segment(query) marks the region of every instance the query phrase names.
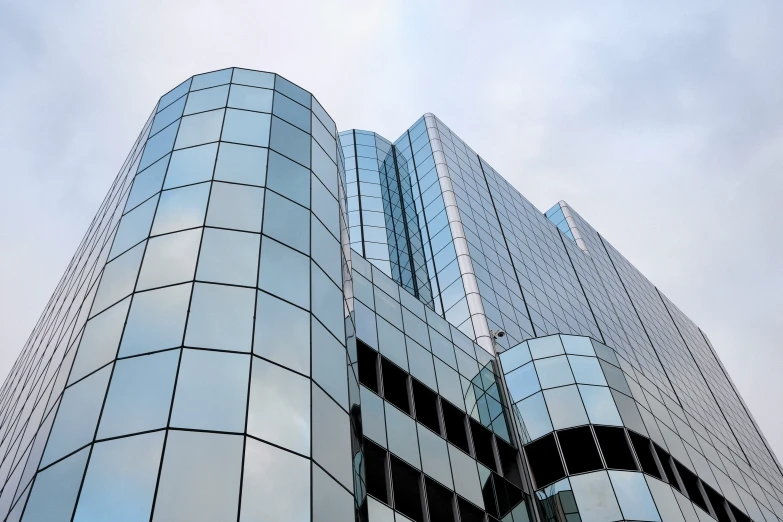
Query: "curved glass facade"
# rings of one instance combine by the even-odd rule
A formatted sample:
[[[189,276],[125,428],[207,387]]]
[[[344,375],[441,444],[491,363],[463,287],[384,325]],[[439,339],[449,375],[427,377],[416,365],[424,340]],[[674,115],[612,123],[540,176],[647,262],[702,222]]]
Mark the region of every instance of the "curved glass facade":
[[[393,143],[370,131],[338,129],[312,94],[274,73],[231,68],[191,77],[160,99],[0,392],[0,520],[18,522],[118,520],[137,521],[491,522],[568,521],[742,522],[783,520],[783,478],[780,467],[702,331],[564,201],[542,214],[432,113],[424,115]]]

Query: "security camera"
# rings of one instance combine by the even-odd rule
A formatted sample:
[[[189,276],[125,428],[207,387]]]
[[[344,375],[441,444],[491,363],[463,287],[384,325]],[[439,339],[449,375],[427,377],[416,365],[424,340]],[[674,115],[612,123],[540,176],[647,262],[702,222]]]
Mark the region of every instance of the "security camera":
[[[498,339],[503,338],[506,334],[504,330],[500,329],[496,330],[491,330],[491,335],[493,339]]]

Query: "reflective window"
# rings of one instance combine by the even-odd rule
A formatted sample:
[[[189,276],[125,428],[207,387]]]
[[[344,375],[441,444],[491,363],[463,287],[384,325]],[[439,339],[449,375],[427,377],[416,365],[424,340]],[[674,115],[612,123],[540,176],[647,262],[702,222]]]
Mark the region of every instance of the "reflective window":
[[[418,469],[421,469],[420,455],[417,435],[416,422],[407,415],[388,403],[384,403],[387,423],[388,450]]]
[[[213,227],[227,228],[260,233],[264,201],[264,190],[260,188],[224,183],[215,182],[212,187],[206,224]]]
[[[337,167],[333,160],[322,149],[314,139],[312,142],[312,163],[311,167],[313,172],[330,191],[336,197],[337,195],[337,184],[338,176]],[[333,140],[328,140],[331,142],[326,146],[328,150],[334,150],[335,146]]]
[[[158,105],[157,110],[161,110],[183,95],[187,93],[190,87],[192,80],[193,79],[189,78],[160,98]]]
[[[312,458],[346,487],[352,489],[353,480],[352,473],[352,457],[350,439],[350,425],[349,416],[338,405],[314,384],[312,390]]]
[[[540,383],[542,388],[550,388],[573,383],[574,379],[566,356],[558,356],[534,361]]]
[[[310,214],[308,210],[272,192],[267,192],[264,210],[264,234],[273,238],[304,253],[309,253],[310,239]]]
[[[310,170],[271,150],[269,154],[269,162],[267,176],[267,186],[273,190],[306,207],[310,207]]]
[[[506,375],[506,381],[512,400],[519,401],[541,390],[537,377],[534,364],[529,363],[524,366]]]
[[[188,97],[182,96],[162,110],[156,115],[152,126],[150,130],[150,136],[154,135],[161,130],[182,116],[184,106]]]
[[[246,146],[229,143],[221,143],[215,168],[214,180],[219,180],[261,186],[265,185],[267,157],[268,150],[264,148]]]
[[[615,391],[612,391],[612,395],[615,403],[618,409],[624,425],[638,432],[638,433],[647,434],[647,431],[641,417],[635,401],[624,395]],[[651,429],[651,438],[654,437]]]
[[[185,115],[197,113],[225,107],[228,94],[228,85],[221,86],[190,92],[184,112]]]
[[[56,464],[38,475],[29,498],[23,520],[25,522],[70,522],[82,478],[89,454],[89,448],[85,448],[79,452]]]
[[[151,235],[164,234],[190,228],[203,226],[209,195],[210,183],[202,183],[197,185],[189,186],[162,192],[152,229]]]
[[[579,385],[579,389],[589,418],[592,424],[601,424],[622,426],[622,421],[616,407],[609,388],[593,386]]]
[[[249,434],[304,455],[310,456],[310,381],[285,369],[259,359],[254,359],[253,364],[247,429]]]
[[[253,353],[306,375],[310,375],[310,314],[292,305],[265,293],[258,291],[254,346]]]
[[[408,366],[405,341],[404,335],[398,330],[382,319],[378,317],[377,322],[377,327],[379,346],[379,352],[403,369],[407,370]]]
[[[632,395],[630,389],[627,384],[624,374],[620,369],[603,361],[599,361],[600,364],[609,386],[628,395]]]
[[[168,165],[169,157],[167,156],[137,175],[134,180],[133,186],[126,202],[126,209],[131,209],[147,199],[154,194],[161,190],[164,176]]]
[[[195,229],[150,239],[145,254],[137,285],[137,291],[188,281],[193,279],[196,262],[201,236],[201,229]]]
[[[446,441],[420,425],[417,425],[422,463],[422,468],[424,472],[450,488],[453,488],[448,450]]]
[[[260,235],[234,231],[205,228],[196,276],[198,280],[240,285],[253,286],[255,281],[258,267],[258,258]]]
[[[261,251],[261,257],[258,283],[260,288],[274,294],[299,306],[309,309],[310,295],[309,283],[310,261],[308,257],[301,254],[296,251],[268,238],[264,238]]]
[[[92,441],[111,372],[112,366],[108,366],[66,389],[61,402],[40,466],[43,467]]]
[[[180,127],[175,145],[175,149],[180,149],[194,146],[217,141],[220,139],[224,116],[225,109],[216,110],[183,117],[181,120]]]
[[[235,68],[233,73],[232,82],[236,84],[240,84],[271,89],[274,88],[274,81],[275,75],[270,73],[244,69]]]
[[[415,343],[407,343],[407,349],[411,375],[420,380],[434,390],[437,390],[437,383],[435,375],[433,359],[431,353]]]
[[[436,358],[434,361],[438,384],[439,393],[459,408],[464,410],[464,401],[458,373],[446,365]]]
[[[641,473],[618,471],[608,471],[613,487],[625,519],[630,520],[660,521],[660,517],[658,513],[648,488],[644,477]]]
[[[194,76],[191,85],[191,93],[193,91],[227,83],[231,82],[232,72],[232,68],[215,71]]]
[[[306,521],[310,520],[310,461],[264,443],[247,438],[245,451],[240,522],[253,522]]]
[[[545,389],[544,394],[553,425],[555,429],[562,429],[588,423],[588,419],[578,391],[575,385],[546,390]]]
[[[146,244],[142,243],[108,263],[104,269],[96,295],[93,302],[91,314],[94,315],[128,295],[133,291]]]
[[[347,352],[344,346],[315,319],[312,320],[312,359],[313,363],[312,374],[313,379],[344,408],[348,409]]]
[[[153,522],[185,521],[192,522],[211,522],[226,520],[236,520],[239,496],[243,442],[242,436],[180,431],[169,431],[154,510]]]
[[[449,443],[448,450],[450,458],[455,489],[457,493],[479,506],[483,508],[484,505],[481,487],[475,461]]]
[[[274,96],[274,105],[273,114],[306,132],[310,132],[311,112],[300,104],[277,92]]]
[[[571,477],[570,480],[582,522],[605,522],[611,520],[619,520],[623,519],[612,489],[608,476],[605,470]]]
[[[192,284],[184,284],[138,293],[134,295],[126,327],[120,347],[119,356],[124,357],[181,346],[191,291]]]
[[[272,127],[270,144],[269,147],[306,167],[310,167],[310,143],[311,139],[309,134],[276,117],[272,117]]]
[[[345,339],[345,325],[344,321],[343,298],[342,290],[329,280],[322,270],[312,263],[312,273],[311,277],[312,293],[312,312],[332,333],[336,338]]]
[[[121,221],[114,240],[109,258],[110,260],[146,238],[149,234],[154,214],[158,203],[157,198],[152,198],[125,215]]]
[[[170,425],[177,427],[221,431],[243,432],[245,424],[246,397],[248,389],[249,367],[249,356],[199,350],[184,349],[182,355]]]
[[[560,335],[566,354],[590,356],[594,356],[595,352],[590,339],[585,337],[565,335]]]
[[[73,383],[98,368],[110,362],[116,355],[129,307],[130,299],[126,299],[93,318],[86,325],[69,378],[69,383]]]
[[[527,340],[533,358],[535,359],[547,357],[564,353],[564,349],[559,336],[556,335],[552,336]]]
[[[211,143],[206,145],[176,151],[172,154],[169,166],[167,171],[164,185],[164,189],[172,188],[207,181],[212,179],[213,171],[218,145],[217,143]]]
[[[222,140],[241,144],[267,147],[269,142],[270,115],[266,114],[241,110],[227,109],[225,121],[223,129]]]
[[[577,383],[585,384],[600,385],[604,386],[607,384],[600,365],[595,357],[586,357],[569,355],[568,358]]]
[[[321,269],[325,271],[334,283],[338,285],[342,285],[342,262],[339,242],[333,238],[324,226],[313,216],[311,220],[311,256]]]
[[[355,516],[354,511],[354,497],[349,493],[317,466],[313,464],[312,469],[313,491],[312,495],[313,501],[313,522],[341,522],[353,520]]]
[[[155,135],[149,138],[146,143],[143,154],[139,163],[139,170],[143,169],[155,162],[171,151],[178,131],[179,123],[173,123]]]
[[[123,438],[96,444],[92,453],[73,522],[92,522],[98,520],[127,521],[149,519],[157,478],[164,436],[163,431],[144,435]]]
[[[167,425],[178,362],[180,354],[179,349],[152,355],[121,360],[116,363],[102,415],[98,432],[98,438],[108,438],[162,428]]]
[[[361,398],[361,408],[363,436],[368,437],[384,447],[387,447],[386,436],[386,428],[384,407],[384,403],[382,399],[373,393],[369,392],[365,387],[360,388]]]
[[[311,105],[311,95],[303,89],[280,76],[276,76],[275,81],[275,89],[281,92],[295,101],[309,108]]]
[[[251,345],[256,291],[253,289],[219,285],[197,283],[194,287],[193,297],[191,303],[185,344],[190,347],[209,348],[231,351],[251,352]]]
[[[232,85],[228,103],[229,107],[267,113],[272,111],[273,90],[250,87],[241,85]]]
[[[311,207],[312,211],[336,238],[340,237],[340,217],[339,207],[337,201],[316,178],[312,178],[312,194]]]

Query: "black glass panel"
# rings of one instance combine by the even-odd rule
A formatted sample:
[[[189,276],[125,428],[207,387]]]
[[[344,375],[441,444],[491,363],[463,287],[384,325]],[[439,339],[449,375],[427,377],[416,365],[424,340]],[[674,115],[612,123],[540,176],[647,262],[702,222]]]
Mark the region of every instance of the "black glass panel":
[[[526,456],[532,472],[536,489],[556,481],[566,476],[553,434],[550,434],[528,445],[524,448]]]
[[[733,522],[727,511],[726,506],[727,505],[723,497],[708,485],[701,483],[714,510],[719,522]]]
[[[364,385],[376,393],[379,393],[378,380],[377,361],[378,353],[363,342],[357,339],[357,352],[359,376],[360,383]]]
[[[652,452],[652,447],[650,441],[645,437],[629,431],[628,433],[637,456],[643,471],[659,479],[663,479]]]
[[[484,522],[484,512],[479,509],[472,504],[460,497],[458,497],[458,504],[461,522]]]
[[[704,510],[708,512],[707,504],[701,492],[699,484],[699,480],[696,475],[672,459],[669,462],[673,462],[682,481],[688,496],[692,501]]]
[[[387,453],[384,449],[364,439],[364,454],[367,492],[371,495],[384,502],[388,502],[387,471],[386,457]]]
[[[411,412],[410,408],[407,385],[408,374],[386,359],[382,358],[381,366],[382,370],[383,388],[384,398],[408,414]]]
[[[470,419],[471,432],[473,439],[473,443],[477,460],[489,468],[494,471],[498,471],[495,460],[492,439],[493,437],[490,431],[472,419]]]
[[[454,522],[454,504],[453,500],[454,496],[450,491],[430,479],[425,477],[425,484],[430,522]]]
[[[416,415],[416,419],[422,424],[426,426],[435,432],[441,434],[437,404],[437,394],[415,379],[412,379],[412,386]]]
[[[441,401],[441,405],[446,432],[447,440],[467,453],[470,453],[465,424],[465,414],[452,405],[445,401]]]
[[[668,481],[670,485],[680,492],[682,492],[674,470],[673,469],[673,464],[670,455],[656,444],[653,443],[654,449],[660,463],[664,474],[664,479]]]
[[[565,462],[569,474],[574,474],[597,470],[603,468],[602,462],[591,430],[588,426],[571,429],[557,432],[558,437]]]
[[[495,438],[501,468],[505,478],[521,488],[523,485],[517,459],[517,451],[510,445],[498,438]]]
[[[423,522],[423,516],[420,487],[420,480],[421,476],[419,472],[392,455],[390,458],[391,466],[392,484],[394,496],[394,508],[399,511],[416,522]]]
[[[630,448],[623,428],[594,426],[595,434],[602,452],[607,468],[615,469],[637,471],[637,467]]]

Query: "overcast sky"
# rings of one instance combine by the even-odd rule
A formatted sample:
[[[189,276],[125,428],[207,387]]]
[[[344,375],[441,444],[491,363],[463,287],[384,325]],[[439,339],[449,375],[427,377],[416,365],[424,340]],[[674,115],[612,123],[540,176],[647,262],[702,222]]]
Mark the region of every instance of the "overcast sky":
[[[371,129],[393,140],[425,112],[433,112],[543,211],[564,198],[706,332],[777,454],[783,458],[781,315],[783,311],[783,284],[780,198],[783,191],[783,32],[783,4],[772,2],[631,2],[492,2],[436,1],[386,2],[210,1],[64,1],[0,2],[0,312],[0,376],[7,374],[158,97],[192,74],[234,65],[277,72],[313,92],[342,129]]]

